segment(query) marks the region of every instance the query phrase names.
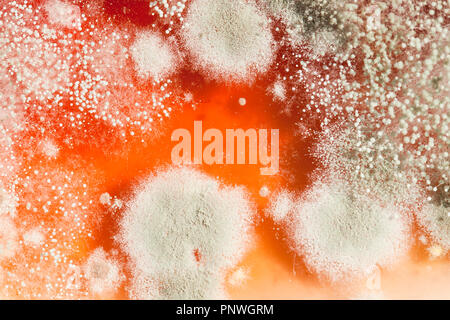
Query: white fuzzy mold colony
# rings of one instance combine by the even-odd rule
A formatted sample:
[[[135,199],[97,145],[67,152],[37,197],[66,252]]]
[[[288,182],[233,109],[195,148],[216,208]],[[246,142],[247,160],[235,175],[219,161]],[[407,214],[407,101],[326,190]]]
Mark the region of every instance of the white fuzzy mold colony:
[[[157,34],[150,32],[142,32],[136,36],[136,38],[130,50],[135,66],[137,73],[141,78],[146,79],[152,78],[157,81],[169,75],[176,69],[175,59],[171,49],[167,43]]]
[[[275,223],[279,223],[283,221],[292,209],[294,205],[294,200],[292,195],[287,191],[282,191],[273,196],[271,200],[271,204],[267,212],[274,221]]]
[[[346,184],[336,180],[332,180],[327,183],[317,182],[298,200],[294,204],[290,213],[283,218],[282,222],[287,225],[288,231],[293,242],[293,248],[299,255],[303,255],[306,263],[310,269],[331,282],[338,282],[364,278],[372,274],[378,266],[385,267],[391,265],[407,252],[410,243],[409,238],[409,218],[403,214],[392,204],[382,205],[375,199],[368,197],[354,196]]]
[[[65,1],[55,0],[49,0],[45,2],[44,7],[48,16],[50,22],[56,25],[68,28],[81,28],[81,15],[80,8],[76,5],[74,5]]]
[[[226,271],[235,266],[243,255],[249,243],[249,233],[251,225],[251,207],[242,189],[223,186],[216,180],[192,169],[183,168],[166,170],[147,180],[139,190],[122,220],[120,238],[124,248],[131,258],[134,265],[133,296],[142,299],[208,299],[225,297],[223,286]]]
[[[419,223],[422,225],[429,234],[434,242],[440,246],[440,248],[435,246],[435,247],[430,248],[432,255],[439,256],[442,254],[433,254],[433,251],[439,251],[443,251],[447,252],[450,251],[450,211],[449,207],[443,204],[439,206],[432,204],[426,204],[418,213],[417,215]]]
[[[405,208],[413,204],[418,205],[423,194],[412,177],[416,172],[404,172],[397,169],[398,154],[387,147],[391,146],[387,136],[373,134],[366,140],[368,133],[362,133],[345,124],[326,126],[325,131],[318,136],[318,142],[312,154],[321,162],[322,166],[317,172],[318,177],[326,182],[316,182],[313,186],[294,207],[292,215],[283,222],[287,223],[297,250],[305,255],[306,263],[315,271],[331,281],[339,281],[354,278],[361,278],[369,276],[376,266],[389,266],[406,254],[410,243],[410,211]]]
[[[286,98],[286,88],[284,84],[281,80],[277,80],[272,86],[269,91],[273,96],[274,98],[274,100],[281,101],[285,100]]]
[[[12,217],[0,215],[0,262],[5,259],[10,258],[14,256],[19,247],[18,238],[18,233],[14,221],[10,218]]]
[[[239,287],[243,286],[248,279],[249,277],[249,270],[242,267],[238,268],[229,276],[228,281],[229,284],[234,287]]]
[[[46,139],[39,142],[38,147],[39,150],[42,155],[49,159],[56,159],[60,151],[58,146],[53,140],[49,139]]]
[[[121,279],[121,275],[119,266],[117,262],[107,256],[106,252],[101,247],[92,252],[87,261],[83,267],[83,273],[88,282],[88,287],[91,293],[96,294],[104,294],[114,292],[120,283]]]
[[[22,237],[25,245],[33,247],[37,247],[43,244],[45,240],[45,236],[38,227],[32,229],[25,232]]]
[[[189,7],[184,26],[183,35],[187,47],[196,59],[196,64],[212,78],[228,81],[251,81],[259,73],[265,72],[272,61],[274,53],[274,43],[269,24],[269,20],[258,8],[253,1],[235,0],[237,1],[219,0],[212,1],[206,0],[195,0]]]

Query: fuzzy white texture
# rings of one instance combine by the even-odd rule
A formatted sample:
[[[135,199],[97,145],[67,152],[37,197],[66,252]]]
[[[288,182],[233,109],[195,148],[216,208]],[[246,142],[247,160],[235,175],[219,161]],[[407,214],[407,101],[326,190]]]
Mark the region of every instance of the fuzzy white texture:
[[[342,182],[334,181],[326,183],[317,182],[295,204],[291,214],[282,221],[287,224],[295,252],[303,254],[305,261],[309,268],[331,282],[338,282],[366,278],[376,270],[377,266],[384,267],[389,267],[406,254],[410,244],[410,220],[408,216],[402,213],[392,205],[381,206],[377,200],[364,196],[352,197],[351,193]]]
[[[132,58],[135,64],[136,71],[139,77],[145,79],[152,79],[156,81],[159,81],[168,76],[175,70],[175,59],[171,48],[160,36],[152,32],[147,31],[138,34],[130,50]]]
[[[419,211],[417,215],[419,223],[425,228],[432,239],[438,244],[446,251],[450,250],[450,210],[443,205],[438,206],[433,204],[427,204]]]
[[[243,286],[248,279],[249,277],[249,270],[245,268],[239,267],[229,276],[228,281],[229,284],[234,287],[239,287]]]
[[[100,195],[99,200],[101,204],[107,206],[105,205],[110,205],[111,203],[112,198],[109,193],[105,192]]]
[[[285,190],[283,190],[272,197],[271,201],[271,205],[267,211],[268,215],[274,220],[274,222],[278,223],[284,220],[294,207],[294,200],[292,194]]]
[[[33,247],[37,247],[43,244],[45,240],[45,235],[38,229],[40,228],[34,228],[30,230],[29,230],[23,234],[23,240],[26,245]]]
[[[60,149],[58,145],[53,141],[49,139],[48,139],[41,141],[39,144],[40,152],[45,156],[50,159],[54,159],[58,156]]]
[[[286,99],[286,89],[284,83],[280,80],[278,80],[278,81],[274,83],[270,91],[273,95],[275,100],[277,100],[282,101]]]
[[[0,261],[13,257],[17,251],[19,247],[18,240],[18,233],[15,225],[13,220],[8,216],[4,216],[0,215]]]
[[[8,215],[12,217],[14,217],[16,214],[17,201],[17,197],[1,185],[0,186],[0,216],[3,215]]]
[[[65,1],[55,0],[48,0],[44,5],[49,20],[52,24],[68,28],[79,28],[81,25],[81,17],[80,8],[76,5],[74,5]]]
[[[88,282],[90,292],[96,294],[100,294],[114,291],[120,283],[121,277],[120,268],[117,262],[107,256],[106,252],[101,248],[97,248],[92,252],[83,268],[84,274]]]
[[[223,284],[227,270],[235,266],[247,249],[250,239],[252,208],[243,189],[236,187],[223,186],[215,179],[189,168],[171,168],[148,179],[137,192],[122,220],[120,238],[124,248],[132,260],[135,268],[132,295],[140,299],[202,299],[223,298],[225,294]]]
[[[274,55],[275,47],[273,37],[271,33],[269,20],[253,1],[235,0],[237,1],[221,0],[210,1],[206,0],[195,0],[189,7],[184,26],[183,37],[187,47],[195,58],[197,65],[209,76],[217,80],[233,81],[238,82],[254,80],[256,74],[265,72],[271,63]]]

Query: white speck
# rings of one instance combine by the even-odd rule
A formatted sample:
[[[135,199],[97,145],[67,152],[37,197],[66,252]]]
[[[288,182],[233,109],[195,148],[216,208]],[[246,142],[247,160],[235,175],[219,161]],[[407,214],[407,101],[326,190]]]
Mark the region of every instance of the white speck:
[[[106,192],[100,195],[100,203],[106,206],[106,205],[110,205],[111,204],[111,200],[112,198],[109,193]]]
[[[266,186],[264,186],[260,189],[259,194],[262,197],[267,197],[270,193],[270,191],[268,187]]]

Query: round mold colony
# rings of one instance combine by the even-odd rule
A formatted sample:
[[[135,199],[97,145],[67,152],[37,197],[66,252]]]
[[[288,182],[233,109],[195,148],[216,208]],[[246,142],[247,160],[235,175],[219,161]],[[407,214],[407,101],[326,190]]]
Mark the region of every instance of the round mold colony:
[[[367,278],[380,267],[389,267],[407,253],[410,245],[410,218],[393,204],[383,205],[367,196],[353,195],[345,184],[337,180],[325,182],[315,182],[311,188],[299,199],[292,201],[292,197],[283,192],[273,200],[272,209],[269,213],[277,223],[284,225],[291,240],[293,249],[296,253],[303,256],[306,264],[310,270],[316,273],[322,278],[333,283],[338,283]]]
[[[82,21],[80,9],[77,5],[71,4],[65,1],[55,0],[49,0],[44,3],[44,8],[47,14],[50,23],[61,27],[72,29],[77,28],[81,28],[81,21]]]
[[[120,241],[132,261],[133,275],[131,294],[134,298],[143,299],[202,299],[223,298],[225,294],[223,284],[227,272],[239,262],[250,242],[252,207],[248,201],[245,192],[241,188],[223,186],[218,181],[192,169],[184,168],[172,168],[152,176],[138,189],[121,222]]]
[[[107,256],[106,252],[101,248],[97,248],[92,252],[83,268],[84,274],[88,282],[89,291],[94,294],[104,294],[108,292],[114,292],[117,287],[120,283],[121,277],[119,266],[117,262]]]
[[[132,58],[135,64],[135,68],[137,73],[140,78],[145,79],[151,78],[157,81],[166,77],[172,73],[175,69],[175,58],[169,45],[165,43],[163,39],[158,35],[154,33],[146,31],[138,34],[130,50]]]
[[[271,63],[274,55],[275,46],[270,29],[269,20],[253,1],[245,1],[239,0],[235,1],[221,0],[212,1],[204,0],[195,0],[190,6],[183,27],[182,36],[188,49],[194,57],[196,65],[208,76],[214,79],[235,82],[250,82],[255,79],[256,74],[265,72]]]

